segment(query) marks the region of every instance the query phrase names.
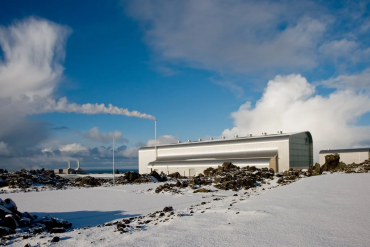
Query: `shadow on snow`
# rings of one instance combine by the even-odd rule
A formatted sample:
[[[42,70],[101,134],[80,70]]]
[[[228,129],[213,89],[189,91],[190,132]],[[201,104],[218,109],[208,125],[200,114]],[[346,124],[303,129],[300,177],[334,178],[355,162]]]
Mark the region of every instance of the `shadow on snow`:
[[[28,212],[32,215],[36,215],[39,217],[50,215],[51,217],[66,220],[72,223],[72,228],[94,227],[100,224],[103,224],[107,222],[114,221],[119,219],[140,216],[140,214],[124,214],[124,211],[77,211],[73,212]]]

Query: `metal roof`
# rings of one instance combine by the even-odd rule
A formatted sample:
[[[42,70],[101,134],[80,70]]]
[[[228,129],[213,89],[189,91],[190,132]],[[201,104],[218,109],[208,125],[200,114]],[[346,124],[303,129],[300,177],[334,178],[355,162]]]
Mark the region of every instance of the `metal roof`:
[[[318,153],[321,154],[327,154],[338,153],[342,153],[359,152],[370,152],[370,148],[354,148],[352,149],[336,149],[322,150]]]
[[[312,137],[310,132],[308,131],[303,131],[301,132],[274,134],[266,135],[247,137],[242,137],[226,139],[210,140],[190,142],[179,143],[171,144],[157,145],[157,147],[169,147],[174,148],[178,147],[180,148],[184,147],[188,145],[200,145],[198,146],[207,145],[216,145],[221,143],[225,144],[232,143],[243,143],[254,142],[271,141],[284,140],[289,139],[290,136],[297,134],[305,133],[308,134],[310,143],[312,143]],[[148,147],[143,147],[139,149],[141,150],[152,149],[155,147],[154,146],[150,146]]]

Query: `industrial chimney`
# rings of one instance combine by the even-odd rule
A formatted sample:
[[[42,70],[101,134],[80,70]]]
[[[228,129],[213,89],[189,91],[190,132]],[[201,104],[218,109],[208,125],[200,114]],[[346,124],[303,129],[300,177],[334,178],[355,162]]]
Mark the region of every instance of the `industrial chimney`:
[[[68,161],[68,169],[71,169],[71,161]]]
[[[77,170],[81,169],[80,168],[80,162],[81,161],[77,160]]]

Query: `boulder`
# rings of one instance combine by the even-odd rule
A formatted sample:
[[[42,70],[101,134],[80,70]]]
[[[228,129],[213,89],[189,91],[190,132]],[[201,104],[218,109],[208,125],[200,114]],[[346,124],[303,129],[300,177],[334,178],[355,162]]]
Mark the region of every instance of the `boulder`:
[[[7,227],[1,226],[0,227],[0,237],[7,236],[5,235],[15,234],[15,231],[12,229]]]
[[[214,176],[214,175],[216,171],[214,168],[210,167],[204,170],[204,175],[209,177]]]
[[[174,172],[176,173],[172,173],[167,176],[169,177],[178,179],[182,178],[182,177],[179,172]]]
[[[125,173],[125,177],[129,182],[133,182],[137,179],[140,178],[140,174],[136,172],[131,171],[129,172],[125,172],[124,175]]]
[[[163,210],[163,212],[170,212],[174,210],[172,206],[166,206]]]
[[[156,179],[160,182],[164,182],[167,181],[167,177],[162,175],[162,176],[157,173],[156,171],[152,171],[150,174],[150,176],[154,177]]]
[[[330,171],[331,171],[337,168],[339,163],[340,158],[339,154],[335,153],[337,154],[332,154],[325,156],[325,165],[327,166],[327,170]]]
[[[59,242],[60,240],[61,239],[57,236],[53,237],[54,238],[50,241],[53,242]]]

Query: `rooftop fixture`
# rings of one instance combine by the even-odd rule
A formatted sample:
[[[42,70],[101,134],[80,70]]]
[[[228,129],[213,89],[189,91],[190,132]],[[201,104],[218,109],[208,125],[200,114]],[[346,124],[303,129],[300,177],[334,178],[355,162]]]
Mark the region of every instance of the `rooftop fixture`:
[[[266,136],[268,134],[265,132],[261,132],[263,133],[261,134]]]
[[[211,138],[210,136],[209,140],[213,140],[212,136]]]
[[[177,143],[181,143],[181,141],[179,139]]]
[[[235,138],[238,138],[238,135],[234,135]]]
[[[199,137],[198,142],[201,142],[203,140],[200,138]]]
[[[221,136],[221,139],[225,139],[225,136]]]
[[[282,134],[284,132],[282,131],[277,131],[278,134]]]
[[[252,137],[252,134],[247,134],[247,137]]]
[[[187,142],[191,142],[190,138],[189,140],[188,138]]]

